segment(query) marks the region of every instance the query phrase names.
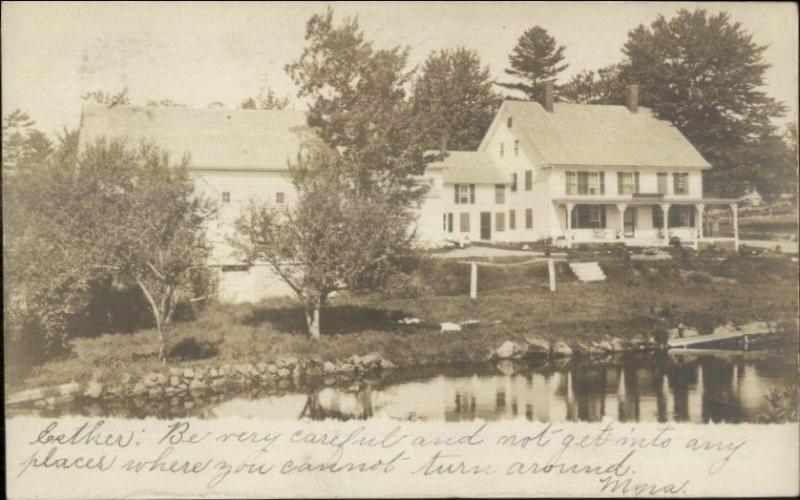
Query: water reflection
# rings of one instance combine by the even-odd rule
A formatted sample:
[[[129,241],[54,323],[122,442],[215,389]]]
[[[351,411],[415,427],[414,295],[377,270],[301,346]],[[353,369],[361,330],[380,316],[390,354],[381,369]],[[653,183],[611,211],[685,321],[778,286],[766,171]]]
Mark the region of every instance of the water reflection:
[[[773,387],[796,383],[796,364],[779,357],[688,355],[629,359],[623,361],[561,366],[520,367],[506,363],[496,367],[473,367],[467,370],[409,374],[397,373],[386,380],[317,388],[311,391],[279,394],[250,393],[233,397],[216,396],[212,399],[161,405],[157,411],[140,407],[103,408],[94,403],[89,407],[74,407],[66,413],[136,417],[153,416],[171,418],[186,416],[217,418],[229,416],[272,419],[367,419],[378,416],[404,420],[438,420],[451,421],[523,419],[542,421],[598,421],[607,416],[623,422],[653,421],[724,422],[750,422],[758,420],[764,407],[764,397]]]
[[[349,419],[367,419],[376,415],[405,420],[443,420],[448,421],[522,419],[544,421],[598,421],[607,416],[623,422],[636,421],[740,422],[757,420],[763,407],[764,397],[772,387],[792,381],[792,368],[772,369],[776,361],[706,356],[681,356],[662,360],[599,366],[588,365],[559,369],[546,368],[511,374],[507,369],[468,375],[438,375],[423,379],[377,385],[362,383],[356,391],[329,387],[315,391],[305,397],[283,396],[271,399],[293,402],[291,411],[280,410],[277,406],[262,409],[259,402],[240,399],[230,400],[212,409],[209,416],[240,415],[274,418]]]

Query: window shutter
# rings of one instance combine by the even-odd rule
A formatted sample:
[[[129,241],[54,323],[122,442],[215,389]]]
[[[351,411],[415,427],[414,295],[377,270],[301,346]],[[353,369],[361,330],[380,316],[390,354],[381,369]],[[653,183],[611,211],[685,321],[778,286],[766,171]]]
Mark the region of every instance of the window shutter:
[[[470,203],[473,204],[475,203],[475,184],[470,184]]]
[[[459,184],[455,184],[454,186],[455,200],[454,199],[456,205],[457,204],[459,203],[459,190],[460,186]]]
[[[605,190],[604,189],[605,185],[604,180],[604,172],[600,172],[599,175],[600,190],[600,194],[604,194]]]
[[[634,193],[639,193],[640,189],[639,188],[639,172],[635,172],[634,175],[635,185],[635,189]]]
[[[623,194],[623,177],[624,177],[622,172],[617,172],[618,186],[618,194]]]
[[[573,185],[575,173],[573,172],[566,172],[566,194],[570,195],[573,194]]]

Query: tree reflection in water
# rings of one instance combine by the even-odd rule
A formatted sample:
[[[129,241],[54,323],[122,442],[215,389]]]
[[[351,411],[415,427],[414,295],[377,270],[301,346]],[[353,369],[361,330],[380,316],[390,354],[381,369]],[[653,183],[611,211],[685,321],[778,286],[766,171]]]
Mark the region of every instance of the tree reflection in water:
[[[784,383],[781,377],[759,375],[759,361],[711,356],[677,356],[655,362],[585,365],[529,371],[510,369],[506,363],[495,374],[460,376],[439,376],[420,381],[380,385],[365,383],[349,390],[327,388],[309,393],[301,418],[367,419],[378,414],[401,419],[422,419],[455,421],[481,419],[488,420],[517,419],[545,421],[599,421],[608,416],[622,422],[653,421],[738,422],[755,420],[763,402],[763,396],[770,388]]]

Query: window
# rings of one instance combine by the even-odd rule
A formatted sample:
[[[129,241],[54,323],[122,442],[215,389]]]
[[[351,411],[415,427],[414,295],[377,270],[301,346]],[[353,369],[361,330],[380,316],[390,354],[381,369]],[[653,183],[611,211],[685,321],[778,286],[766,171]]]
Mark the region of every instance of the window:
[[[276,203],[279,204],[283,204],[285,200],[285,196],[283,192],[280,192],[276,193]]]
[[[508,220],[509,230],[515,230],[516,228],[516,211],[514,210],[510,210],[509,212],[509,216]]]
[[[668,184],[667,173],[657,173],[657,192],[660,194],[667,195],[667,186]]]
[[[512,128],[513,122],[512,116],[507,119],[507,126],[508,128]]]
[[[505,185],[503,184],[496,184],[495,187],[495,203],[498,204],[504,204],[505,202]]]
[[[516,192],[517,190],[517,186],[518,178],[517,173],[512,173],[512,181],[510,189],[512,192]]]
[[[531,191],[532,189],[532,171],[528,170],[529,171],[525,171],[525,190],[527,191]]]
[[[459,222],[460,226],[460,231],[468,233],[470,230],[470,220],[469,213],[465,212],[460,214],[460,218]]]
[[[503,212],[497,212],[495,215],[495,230],[498,231],[505,231],[505,213]]]
[[[516,140],[514,142],[514,156],[518,156],[519,152],[519,142],[520,141]]]
[[[597,229],[606,227],[606,205],[576,205],[572,211],[572,219],[571,224],[574,229],[585,229],[590,228]]]
[[[566,190],[567,194],[591,195],[604,194],[604,172],[566,172]]]
[[[225,203],[230,203],[230,192],[223,192],[222,195],[222,202]]]
[[[694,206],[674,206],[669,210],[668,227],[694,227]]]
[[[454,184],[455,204],[473,204],[475,201],[475,184]]]
[[[675,195],[688,195],[688,173],[673,173],[673,177],[674,187],[673,191]]]
[[[500,157],[503,157],[504,155],[504,144],[505,143],[501,142],[499,151]]]
[[[618,194],[633,194],[639,192],[639,172],[617,172],[618,182]]]
[[[526,229],[532,229],[533,227],[533,210],[529,208],[525,210],[525,225]]]

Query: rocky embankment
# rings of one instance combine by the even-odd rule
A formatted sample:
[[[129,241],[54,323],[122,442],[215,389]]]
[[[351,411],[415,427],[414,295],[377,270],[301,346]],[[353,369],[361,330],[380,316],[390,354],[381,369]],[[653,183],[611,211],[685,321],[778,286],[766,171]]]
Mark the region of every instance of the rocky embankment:
[[[52,387],[26,390],[10,395],[5,402],[9,405],[30,405],[42,407],[51,407],[72,402],[80,398],[92,400],[110,400],[128,398],[155,399],[221,393],[254,386],[262,386],[279,388],[300,387],[304,380],[317,379],[326,384],[336,384],[382,374],[396,368],[395,364],[376,352],[361,356],[355,355],[334,362],[317,359],[299,360],[294,357],[281,358],[273,362],[268,362],[187,368],[169,367],[163,372],[153,372],[136,379],[129,374],[124,375],[119,383],[111,384],[96,379],[83,384],[73,382]]]

